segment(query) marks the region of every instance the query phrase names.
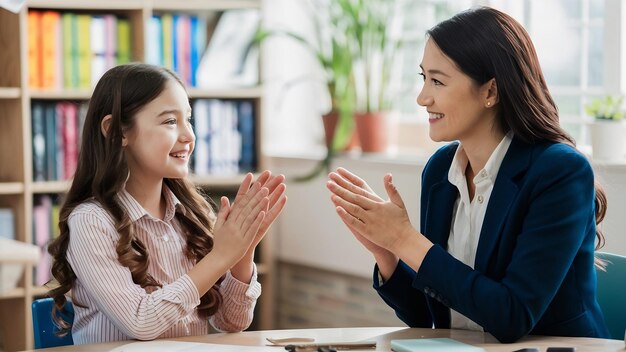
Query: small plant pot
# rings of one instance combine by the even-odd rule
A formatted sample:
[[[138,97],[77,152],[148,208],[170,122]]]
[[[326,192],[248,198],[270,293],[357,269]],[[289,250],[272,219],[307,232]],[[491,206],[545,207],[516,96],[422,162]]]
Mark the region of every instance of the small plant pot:
[[[592,155],[594,160],[611,161],[622,161],[625,159],[626,149],[626,126],[622,121],[604,120],[596,120],[590,124],[590,130],[592,146]]]
[[[336,130],[339,119],[339,112],[335,111],[332,111],[328,113],[321,116],[323,121],[325,136],[325,144],[327,148],[331,148],[333,143]],[[351,150],[359,146],[359,140],[357,132],[354,129],[351,135],[345,146],[341,146],[340,150],[345,151]]]
[[[387,151],[388,141],[388,125],[386,112],[357,113],[354,114],[360,143],[362,152],[371,153],[378,153]]]

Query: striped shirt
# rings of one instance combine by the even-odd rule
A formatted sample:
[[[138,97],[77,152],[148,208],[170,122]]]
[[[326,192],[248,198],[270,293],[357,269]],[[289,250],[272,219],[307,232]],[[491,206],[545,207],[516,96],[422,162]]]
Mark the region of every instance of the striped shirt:
[[[72,330],[74,344],[83,344],[132,339],[145,340],[183,336],[208,334],[208,322],[217,330],[232,332],[244,330],[251,324],[256,300],[262,294],[255,267],[250,284],[241,283],[228,272],[219,287],[223,298],[221,308],[207,321],[199,317],[196,308],[200,301],[199,293],[187,273],[195,265],[195,260],[188,259],[183,252],[186,244],[179,224],[174,215],[176,211],[185,212],[184,206],[165,185],[163,192],[166,202],[166,212],[163,220],[153,217],[126,191],[119,193],[118,199],[134,224],[137,238],[144,244],[150,257],[148,271],[163,287],[149,293],[133,282],[130,270],[119,263],[115,245],[120,237],[115,228],[115,220],[98,202],[91,200],[77,206],[69,216],[70,241],[66,257],[77,277],[72,290],[75,301],[87,307],[74,306],[75,314]]]

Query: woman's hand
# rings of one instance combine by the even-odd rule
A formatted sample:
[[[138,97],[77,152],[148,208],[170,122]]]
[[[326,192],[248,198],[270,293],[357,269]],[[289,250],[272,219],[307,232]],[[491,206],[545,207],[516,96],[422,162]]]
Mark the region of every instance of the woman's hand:
[[[378,203],[384,202],[370,187],[365,181],[343,168],[338,168],[337,171],[329,174],[330,179],[327,183],[327,187],[333,192],[331,198],[337,207],[341,207],[337,201],[337,196],[335,192],[342,193],[344,190],[365,198],[371,201]],[[356,219],[358,223],[354,223],[349,217],[345,217],[340,215],[340,217],[355,237],[366,249],[372,253],[376,261],[379,265],[379,269],[384,278],[388,278],[393,272],[398,262],[398,257],[390,250],[374,242],[360,232],[364,229],[359,226],[354,225],[361,225],[362,221]]]

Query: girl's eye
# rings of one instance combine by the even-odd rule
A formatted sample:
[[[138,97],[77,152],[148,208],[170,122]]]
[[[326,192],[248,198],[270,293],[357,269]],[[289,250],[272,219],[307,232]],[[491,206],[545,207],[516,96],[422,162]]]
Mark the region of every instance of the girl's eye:
[[[191,116],[190,115],[187,119],[187,123],[188,123],[192,125],[193,125],[193,117]]]
[[[421,76],[423,81],[425,81],[426,77],[425,79],[425,74],[421,72],[417,74],[420,76]]]
[[[443,84],[439,81],[435,79],[432,79],[433,84],[437,86],[437,85],[441,85]]]
[[[177,121],[176,119],[169,119],[164,122],[166,124],[174,125],[178,122]]]

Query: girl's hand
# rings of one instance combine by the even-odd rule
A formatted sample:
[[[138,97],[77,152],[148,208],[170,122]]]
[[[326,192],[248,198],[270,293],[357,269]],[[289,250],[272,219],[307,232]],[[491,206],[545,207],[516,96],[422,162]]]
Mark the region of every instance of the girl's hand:
[[[258,178],[255,184],[257,183],[269,190],[269,208],[266,213],[265,217],[258,230],[255,238],[251,246],[252,251],[264,237],[272,224],[280,214],[284,208],[287,198],[285,194],[286,186],[284,183],[285,178],[284,175],[279,175],[273,176],[269,170],[265,170]],[[236,197],[235,202],[238,201]]]
[[[258,178],[255,184],[268,189],[269,193],[269,202],[268,209],[264,218],[256,233],[255,237],[251,243],[247,251],[243,256],[231,269],[231,274],[240,281],[245,282],[249,282],[253,272],[253,268],[252,264],[256,247],[264,237],[271,225],[282,211],[286,202],[286,197],[284,194],[286,187],[284,183],[284,175],[272,176],[270,171],[265,170]],[[249,185],[243,182],[235,198],[235,204],[247,194]]]
[[[236,263],[243,257],[248,250],[255,239],[259,229],[265,217],[268,210],[269,198],[269,190],[257,183],[250,187],[252,180],[252,174],[247,174],[239,189],[237,201],[231,205],[227,197],[221,197],[221,207],[214,226],[214,246],[213,250],[219,255],[223,257],[228,268],[232,267]]]
[[[331,198],[341,219],[351,230],[360,242],[377,257],[382,256],[386,257],[398,252],[399,246],[408,237],[418,232],[411,225],[403,200],[392,182],[391,174],[385,175],[384,182],[389,199],[385,201],[375,194],[363,180],[343,168],[339,168],[336,172],[331,173],[327,186],[332,193]]]

